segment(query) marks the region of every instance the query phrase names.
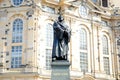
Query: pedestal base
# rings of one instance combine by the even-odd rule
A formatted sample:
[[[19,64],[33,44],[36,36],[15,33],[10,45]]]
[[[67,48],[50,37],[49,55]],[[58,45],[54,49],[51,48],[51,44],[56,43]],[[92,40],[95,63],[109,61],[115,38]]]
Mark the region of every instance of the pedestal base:
[[[70,80],[70,76],[69,69],[70,63],[68,61],[64,60],[57,60],[59,61],[55,61],[51,63],[52,71],[51,76],[51,80]]]

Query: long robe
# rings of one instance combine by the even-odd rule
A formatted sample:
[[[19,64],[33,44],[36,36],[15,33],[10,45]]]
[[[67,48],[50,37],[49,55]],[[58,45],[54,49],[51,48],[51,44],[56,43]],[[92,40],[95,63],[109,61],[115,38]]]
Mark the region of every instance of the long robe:
[[[67,60],[67,56],[69,48],[68,49],[68,44],[70,40],[71,32],[71,31],[68,26],[64,23],[56,22],[55,21],[53,25],[54,33],[54,38],[53,45],[52,54],[52,58],[63,59]]]

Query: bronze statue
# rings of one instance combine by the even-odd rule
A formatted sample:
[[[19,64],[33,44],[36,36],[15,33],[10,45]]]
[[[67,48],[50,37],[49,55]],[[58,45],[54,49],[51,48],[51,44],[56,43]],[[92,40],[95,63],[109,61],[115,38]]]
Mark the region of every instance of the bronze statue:
[[[54,21],[53,27],[54,33],[53,50],[52,48],[52,61],[59,60],[67,60],[68,48],[69,50],[68,44],[70,41],[71,33],[71,29],[64,23],[64,19],[62,15],[61,15],[58,17],[58,21]]]

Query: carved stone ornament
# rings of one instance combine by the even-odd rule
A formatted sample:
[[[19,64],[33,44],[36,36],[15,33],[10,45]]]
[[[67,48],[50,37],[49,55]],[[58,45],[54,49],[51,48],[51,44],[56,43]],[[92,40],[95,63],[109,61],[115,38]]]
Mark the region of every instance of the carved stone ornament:
[[[30,10],[25,14],[29,17],[32,17],[33,13],[34,15],[34,10],[32,9]]]

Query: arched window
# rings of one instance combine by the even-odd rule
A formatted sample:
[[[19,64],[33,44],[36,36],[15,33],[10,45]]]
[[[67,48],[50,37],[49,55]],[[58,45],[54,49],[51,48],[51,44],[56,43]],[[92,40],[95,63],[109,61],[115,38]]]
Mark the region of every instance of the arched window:
[[[52,56],[52,52],[53,38],[53,29],[52,24],[48,23],[46,26],[46,69],[49,70],[51,69],[51,64],[50,66]]]
[[[13,26],[12,39],[13,44],[14,43],[18,43],[22,42],[23,32],[23,21],[21,19],[17,19],[13,22]]]
[[[108,38],[104,35],[102,38],[102,45],[103,49],[102,47],[103,51],[103,57],[104,67],[104,71],[107,73],[105,74],[110,74],[110,66],[109,59],[110,61],[109,52],[108,48],[109,50],[108,43]]]
[[[80,49],[85,50],[87,50],[87,34],[85,30],[84,29],[80,29],[80,34],[79,32],[80,36]]]
[[[80,43],[80,67],[82,72],[88,72],[88,57],[87,44],[87,33],[85,29],[80,29],[79,32],[80,37],[79,35],[80,39],[79,41]]]
[[[50,23],[46,25],[46,46],[51,47],[52,47],[53,43],[53,30],[52,23],[51,25]]]
[[[103,54],[108,54],[106,55],[110,54],[108,52],[108,40],[106,36],[103,36],[102,40],[103,48]]]

